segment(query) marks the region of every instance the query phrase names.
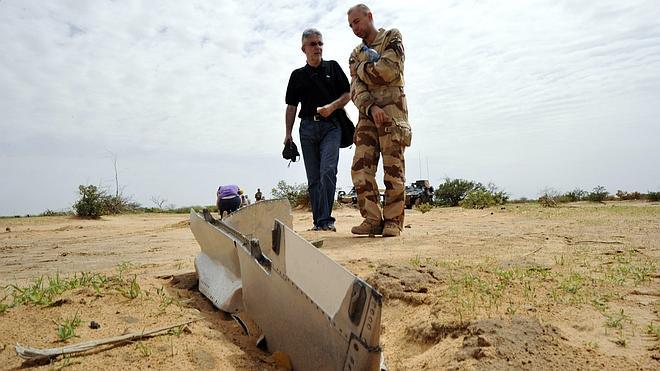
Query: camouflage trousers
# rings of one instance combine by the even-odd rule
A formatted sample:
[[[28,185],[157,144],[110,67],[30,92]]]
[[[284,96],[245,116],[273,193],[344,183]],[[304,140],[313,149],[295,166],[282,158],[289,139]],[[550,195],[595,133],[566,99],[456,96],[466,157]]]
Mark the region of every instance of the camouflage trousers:
[[[369,119],[361,117],[356,128],[354,140],[356,146],[351,171],[352,180],[357,194],[358,205],[362,216],[372,222],[389,221],[398,224],[402,229],[404,220],[405,192],[405,164],[404,153],[406,144],[393,140],[390,130],[395,123],[389,122],[379,126]],[[385,195],[385,200],[382,212],[380,206],[380,196],[376,178],[377,168],[382,153],[383,160]]]

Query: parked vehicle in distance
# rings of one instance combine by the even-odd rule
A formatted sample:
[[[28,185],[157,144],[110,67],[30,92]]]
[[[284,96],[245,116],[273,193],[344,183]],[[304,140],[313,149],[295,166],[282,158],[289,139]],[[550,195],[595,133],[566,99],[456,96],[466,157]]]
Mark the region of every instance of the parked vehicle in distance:
[[[409,186],[406,186],[405,191],[405,207],[410,210],[413,206],[422,204],[423,203],[433,203],[434,190],[429,181],[427,180],[418,180]]]
[[[338,191],[337,194],[337,200],[339,203],[348,204],[357,204],[357,195],[354,187],[347,193],[344,191]]]
[[[347,193],[341,190],[337,192],[337,200],[339,203],[357,205],[357,194],[353,186],[350,191]],[[385,189],[379,189],[380,198],[381,200],[381,205],[384,201],[385,197]]]

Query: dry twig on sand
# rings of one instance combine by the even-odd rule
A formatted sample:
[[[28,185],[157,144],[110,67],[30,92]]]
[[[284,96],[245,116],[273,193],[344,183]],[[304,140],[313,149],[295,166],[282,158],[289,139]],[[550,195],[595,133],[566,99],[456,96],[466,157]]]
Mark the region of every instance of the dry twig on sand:
[[[51,348],[43,349],[27,347],[17,343],[15,348],[18,356],[27,361],[37,361],[56,357],[62,355],[87,351],[103,345],[118,343],[153,336],[158,333],[167,330],[177,327],[184,326],[196,321],[200,319],[195,319],[174,325],[165,326],[136,333],[132,333],[108,338],[89,341],[57,348]]]
[[[621,241],[609,241],[591,240],[582,240],[578,241],[572,241],[568,243],[572,245],[577,244],[586,243],[605,244],[623,244],[623,242]]]
[[[541,246],[536,249],[528,253],[522,255],[522,257],[526,257],[530,255],[534,254],[539,251],[544,247],[542,246]]]

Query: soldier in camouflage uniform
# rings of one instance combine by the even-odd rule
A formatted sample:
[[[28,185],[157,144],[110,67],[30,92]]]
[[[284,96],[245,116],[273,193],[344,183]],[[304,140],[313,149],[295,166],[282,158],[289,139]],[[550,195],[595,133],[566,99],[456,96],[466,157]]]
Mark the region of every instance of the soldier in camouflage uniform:
[[[352,228],[352,234],[369,235],[398,236],[403,227],[405,199],[405,167],[404,150],[411,142],[411,130],[408,122],[407,105],[403,87],[404,51],[401,34],[397,29],[383,30],[374,28],[372,13],[366,5],[358,4],[347,11],[349,23],[355,35],[364,41],[354,49],[349,60],[351,71],[351,98],[359,112],[359,120],[356,129],[354,139],[356,146],[351,172],[361,214],[365,219],[361,224]],[[375,177],[381,153],[383,158],[385,193],[385,201],[382,213],[380,207],[380,195]]]

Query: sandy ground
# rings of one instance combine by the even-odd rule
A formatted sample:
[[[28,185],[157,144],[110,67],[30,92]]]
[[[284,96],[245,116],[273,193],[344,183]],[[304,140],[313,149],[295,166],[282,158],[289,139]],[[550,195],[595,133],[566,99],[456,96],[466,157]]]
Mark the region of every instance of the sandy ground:
[[[312,220],[308,212],[294,211],[294,228],[307,239],[324,238],[322,251],[376,287],[385,296],[381,342],[389,369],[660,369],[660,346],[660,205],[641,202],[617,202],[604,205],[578,203],[550,209],[528,204],[515,204],[483,210],[437,208],[425,214],[407,209],[406,228],[400,237],[387,239],[350,236],[350,227],[361,221],[358,211],[347,206],[335,211],[338,232],[307,232]],[[273,356],[255,347],[255,335],[246,335],[233,319],[216,310],[197,290],[193,261],[199,249],[187,225],[187,215],[143,214],[106,217],[92,221],[68,217],[0,218],[0,345],[0,369],[28,367],[86,369],[275,369]],[[14,351],[15,342],[34,347],[50,348],[183,322],[197,318],[194,323],[151,338],[101,348],[71,357],[60,357],[46,364],[24,364]],[[75,337],[60,342],[58,326],[80,318]],[[51,297],[43,298],[44,287],[65,287]],[[100,323],[100,329],[89,328],[91,320]],[[44,276],[40,290],[34,282]]]

